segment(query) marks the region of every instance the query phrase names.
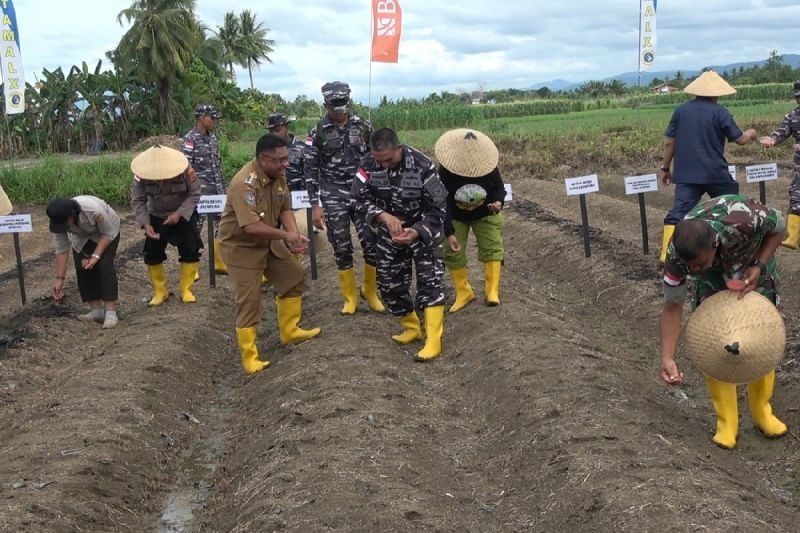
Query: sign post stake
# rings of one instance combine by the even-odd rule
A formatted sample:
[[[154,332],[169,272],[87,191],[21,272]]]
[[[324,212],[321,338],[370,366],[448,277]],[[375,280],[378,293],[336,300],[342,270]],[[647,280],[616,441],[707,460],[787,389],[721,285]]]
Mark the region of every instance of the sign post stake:
[[[587,176],[571,178],[567,178],[565,181],[566,192],[568,196],[579,196],[582,224],[582,232],[584,244],[585,257],[588,258],[591,256],[589,236],[590,236],[587,207],[585,197],[587,193],[599,192],[599,182],[597,174],[593,174]]]
[[[759,185],[759,192],[760,202],[765,205],[766,205],[766,191],[765,182],[761,181],[758,185]]]
[[[637,193],[638,198],[640,214],[643,248],[643,254],[648,256],[649,252],[649,248],[648,229],[647,221],[645,200],[644,193]]]
[[[749,183],[758,183],[759,191],[759,198],[761,203],[766,205],[766,189],[765,182],[779,179],[778,178],[778,172],[777,163],[768,163],[766,164],[750,165],[745,167],[746,173],[746,181]]]
[[[19,234],[15,232],[13,235],[14,248],[16,257],[18,275],[21,298],[22,304],[25,305],[26,303],[26,296],[24,275],[20,244],[19,238]]]
[[[207,227],[208,236],[207,238],[208,248],[209,283],[211,288],[216,288],[216,282],[215,259],[214,234],[215,218],[213,214],[210,213],[206,215],[207,217]]]
[[[307,226],[308,230],[311,276],[311,280],[317,280],[318,276],[317,269],[315,238],[314,228],[312,220],[312,210],[309,206],[306,210]]]
[[[588,216],[585,197],[585,194],[581,194],[579,197],[581,213],[582,225],[582,232],[583,236],[585,257],[588,258],[591,256],[589,235],[590,237],[589,229]]]
[[[638,198],[639,209],[640,213],[640,223],[642,234],[643,252],[644,256],[649,254],[649,244],[645,197],[645,192],[654,192],[658,191],[658,178],[656,174],[646,174],[648,175],[630,176],[625,178],[625,183],[626,195],[631,195],[636,194]]]

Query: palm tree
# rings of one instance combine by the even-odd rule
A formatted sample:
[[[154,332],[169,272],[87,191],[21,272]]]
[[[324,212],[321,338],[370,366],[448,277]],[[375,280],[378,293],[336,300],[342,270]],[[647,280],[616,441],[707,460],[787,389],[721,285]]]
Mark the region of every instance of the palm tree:
[[[229,71],[230,78],[234,80],[234,64],[238,64],[244,53],[242,48],[241,29],[240,21],[234,12],[226,12],[224,18],[223,25],[217,28],[217,38],[221,42],[222,52],[222,59]]]
[[[174,81],[186,71],[194,53],[192,47],[196,40],[197,27],[194,14],[195,0],[134,0],[130,7],[120,12],[116,20],[123,26],[123,21],[132,24],[117,46],[117,54],[135,62],[138,76],[142,79],[154,82],[157,88],[159,114],[169,131],[175,131],[171,92]]]
[[[238,64],[248,69],[250,80],[251,89],[254,88],[252,73],[253,64],[258,67],[264,59],[271,64],[272,60],[269,56],[274,50],[275,40],[267,39],[267,35],[270,30],[263,27],[263,23],[256,21],[256,16],[249,10],[243,10],[239,17],[242,48],[243,54],[239,57]]]

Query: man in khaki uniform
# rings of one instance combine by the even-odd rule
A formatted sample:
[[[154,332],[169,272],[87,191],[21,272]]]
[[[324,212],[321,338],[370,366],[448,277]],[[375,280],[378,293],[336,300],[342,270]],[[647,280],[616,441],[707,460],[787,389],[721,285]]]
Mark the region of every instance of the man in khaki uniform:
[[[168,244],[178,247],[181,265],[180,276],[180,289],[182,302],[195,302],[196,298],[191,291],[197,274],[200,256],[201,241],[196,229],[198,215],[196,209],[201,193],[200,185],[196,177],[190,177],[188,173],[189,164],[185,155],[175,149],[156,145],[136,156],[131,163],[131,169],[134,175],[131,196],[131,203],[137,224],[145,230],[144,261],[147,265],[154,291],[150,306],[161,305],[169,296],[166,284],[163,262],[167,257],[165,251]]]
[[[262,276],[266,276],[279,293],[276,301],[281,343],[286,344],[303,341],[318,335],[321,329],[304,330],[298,327],[301,315],[301,298],[305,288],[305,275],[300,263],[292,257],[292,253],[304,252],[309,239],[299,233],[291,208],[291,199],[284,172],[289,163],[289,153],[286,141],[271,133],[258,139],[255,159],[245,165],[231,181],[219,231],[220,247],[236,296],[237,309],[236,330],[244,371],[251,374],[266,368],[270,362],[260,360],[256,342],[257,326],[263,314],[260,289]]]

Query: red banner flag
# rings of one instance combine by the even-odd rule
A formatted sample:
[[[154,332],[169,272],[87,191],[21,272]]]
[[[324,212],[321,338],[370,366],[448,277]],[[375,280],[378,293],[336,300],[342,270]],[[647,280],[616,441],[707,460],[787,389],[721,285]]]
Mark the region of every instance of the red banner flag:
[[[402,11],[398,0],[373,0],[372,4],[373,22],[372,52],[371,61],[376,62],[397,63],[402,21]]]

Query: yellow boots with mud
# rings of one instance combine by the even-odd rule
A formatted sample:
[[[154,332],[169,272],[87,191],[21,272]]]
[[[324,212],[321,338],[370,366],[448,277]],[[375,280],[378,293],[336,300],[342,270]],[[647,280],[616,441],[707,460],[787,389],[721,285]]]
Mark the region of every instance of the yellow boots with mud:
[[[255,326],[246,328],[236,328],[237,341],[241,353],[243,369],[248,374],[252,374],[260,371],[269,366],[269,361],[263,361],[259,360],[259,356],[256,344],[256,332],[257,328]]]
[[[791,249],[798,249],[800,246],[800,215],[793,214],[789,214],[787,218],[787,233],[786,238],[782,241],[781,245]]]
[[[468,272],[466,267],[462,268],[456,269],[451,269],[450,272],[456,292],[456,299],[453,305],[450,307],[449,312],[453,313],[465,307],[469,302],[474,301],[476,297],[468,279]]]
[[[358,302],[358,295],[356,287],[356,283],[355,272],[353,268],[351,268],[344,270],[339,270],[338,274],[341,292],[344,299],[344,305],[339,313],[346,315],[355,314]]]
[[[277,314],[280,332],[280,337],[281,343],[286,344],[301,342],[319,335],[321,331],[319,327],[307,330],[297,327],[301,317],[302,301],[302,297],[298,297],[280,298],[276,298]]]
[[[663,265],[665,263],[668,247],[675,229],[675,225],[664,225],[663,231],[661,251],[660,252],[659,263]]]
[[[416,355],[415,359],[418,361],[427,361],[438,357],[441,353],[442,347],[441,343],[442,339],[444,314],[444,305],[427,307],[424,310],[426,335],[426,341],[424,347]]]
[[[784,436],[788,431],[787,426],[773,415],[770,403],[774,390],[775,376],[774,370],[760,379],[747,385],[747,390],[748,402],[753,422],[763,435],[768,438],[778,438]]]
[[[501,261],[489,261],[484,263],[485,283],[485,302],[487,306],[494,306],[499,305],[499,291],[501,267]]]
[[[400,344],[407,344],[421,338],[421,325],[416,311],[412,311],[412,312],[404,316],[399,320],[404,329],[402,333],[395,335],[391,337],[394,341]]]
[[[738,402],[736,385],[719,381],[706,376],[707,383],[711,398],[712,403],[717,415],[716,431],[712,440],[717,445],[723,448],[730,449],[735,448],[738,431]]]
[[[181,298],[184,303],[191,303],[196,302],[196,298],[191,291],[198,271],[199,263],[195,262],[191,263],[182,262],[180,269],[180,284]]]
[[[216,274],[227,274],[227,268],[221,255],[220,250],[220,240],[215,238],[213,242],[214,252],[214,266]]]
[[[361,291],[361,295],[365,300],[373,311],[381,313],[385,311],[385,308],[377,294],[377,274],[376,267],[366,264],[364,266],[364,277]]]
[[[165,272],[163,264],[157,264],[155,265],[148,265],[148,269],[151,281],[154,291],[153,296],[149,303],[150,306],[157,306],[163,304],[168,299],[169,295],[166,285]]]

